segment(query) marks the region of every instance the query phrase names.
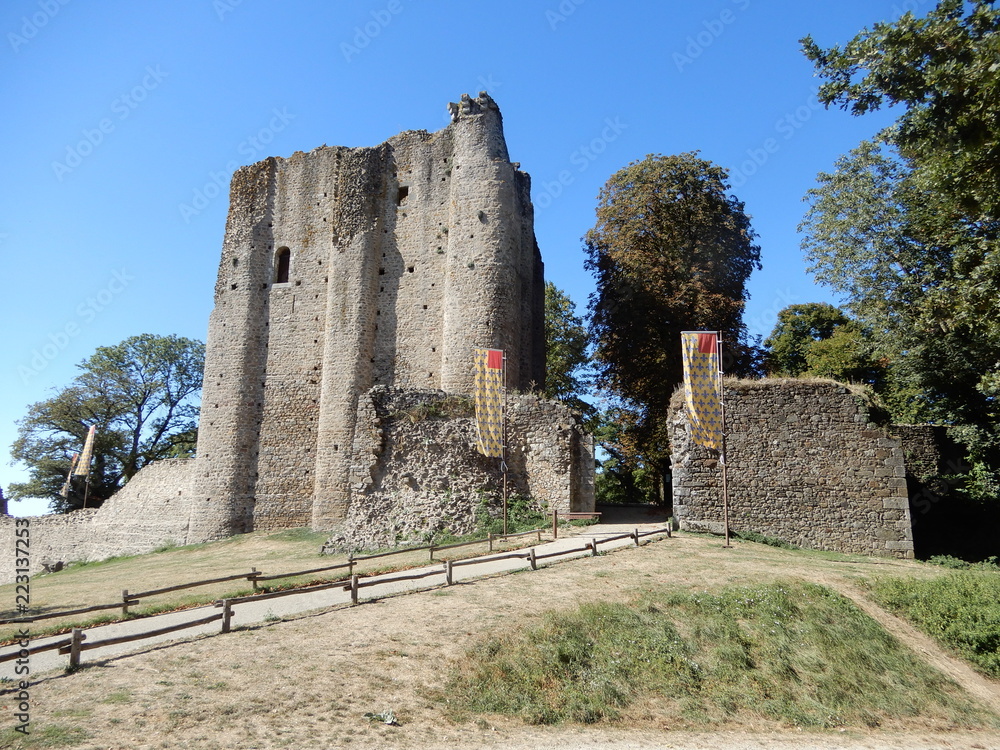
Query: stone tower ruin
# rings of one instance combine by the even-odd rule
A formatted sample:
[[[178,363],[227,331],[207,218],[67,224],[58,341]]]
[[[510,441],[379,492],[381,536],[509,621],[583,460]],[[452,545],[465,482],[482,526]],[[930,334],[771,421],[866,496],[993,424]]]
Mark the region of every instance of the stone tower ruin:
[[[470,533],[484,504],[493,510],[499,493],[500,463],[475,452],[475,426],[468,409],[473,383],[473,349],[500,348],[508,354],[507,386],[524,391],[544,383],[544,289],[542,261],[534,238],[529,176],[509,161],[499,109],[483,91],[449,106],[453,122],[437,133],[405,132],[371,148],[322,147],[285,158],[272,157],[236,171],[231,182],[230,206],[209,327],[196,458],[164,460],[146,466],[100,508],[32,519],[32,561],[96,560],[115,555],[145,553],[164,544],[194,544],[248,531],[303,527],[336,532],[347,547],[384,545],[439,531]],[[514,492],[561,512],[594,510],[594,442],[569,408],[529,393],[510,397],[508,473]],[[407,410],[433,412],[449,401],[463,412],[414,424]],[[0,515],[0,537],[13,542],[15,519]],[[13,579],[14,567],[0,563],[0,582]]]
[[[344,518],[351,499],[350,469],[358,397],[375,385],[472,393],[474,347],[506,349],[509,363],[508,385],[522,389],[544,382],[544,271],[534,236],[529,176],[509,160],[499,109],[485,92],[449,106],[453,122],[439,132],[408,131],[372,148],[322,147],[286,158],[272,157],[239,170],[232,179],[229,213],[209,329],[189,538],[211,539],[245,531],[302,526],[324,529]]]

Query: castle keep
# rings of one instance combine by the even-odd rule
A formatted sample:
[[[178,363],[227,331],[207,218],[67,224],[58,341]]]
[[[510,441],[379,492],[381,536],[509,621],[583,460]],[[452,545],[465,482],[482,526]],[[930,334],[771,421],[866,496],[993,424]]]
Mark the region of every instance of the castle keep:
[[[529,177],[509,161],[498,106],[485,92],[451,107],[452,125],[437,133],[405,132],[374,148],[320,148],[285,159],[271,158],[238,171],[232,180],[231,203],[210,324],[197,455],[207,470],[196,479],[191,533],[200,539],[251,530],[303,526],[323,529],[344,518],[351,501],[350,471],[358,395],[377,385],[471,394],[475,347],[504,348],[509,359],[508,385],[519,390],[544,381],[544,288],[542,264],[534,236]]]
[[[468,409],[417,423],[413,415],[438,413],[440,403],[466,403],[473,390],[475,348],[494,348],[506,351],[508,388],[525,391],[544,384],[544,271],[534,235],[529,176],[509,160],[499,109],[486,92],[450,105],[451,125],[437,132],[407,131],[371,148],[323,147],[242,167],[232,178],[229,211],[209,327],[196,458],[149,464],[100,508],[32,519],[33,562],[83,560],[146,552],[166,543],[195,543],[249,531],[301,527],[332,531],[343,546],[379,545],[438,531],[469,532],[476,513],[498,500],[500,463],[475,453],[475,426]],[[511,490],[558,510],[593,510],[593,444],[576,415],[562,405],[526,394],[511,396],[508,437]],[[2,517],[0,535],[13,538],[14,518]],[[0,580],[12,579],[13,571],[0,566]]]

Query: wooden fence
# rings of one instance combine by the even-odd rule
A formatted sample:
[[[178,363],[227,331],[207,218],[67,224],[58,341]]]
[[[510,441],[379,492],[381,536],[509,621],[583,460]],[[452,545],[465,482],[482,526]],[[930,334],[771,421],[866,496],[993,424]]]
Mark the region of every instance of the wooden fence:
[[[486,538],[444,545],[431,545],[412,547],[364,556],[349,555],[347,563],[271,575],[267,575],[253,567],[249,573],[243,573],[186,583],[140,592],[131,592],[127,589],[122,590],[122,601],[81,608],[13,618],[0,619],[0,625],[25,623],[121,608],[123,616],[127,616],[130,607],[139,603],[141,599],[186,589],[230,581],[245,579],[251,582],[255,591],[261,582],[271,581],[345,569],[352,575],[354,567],[359,562],[422,551],[429,551],[429,559],[433,562],[435,552],[479,544],[487,544],[491,552],[495,543],[510,539],[533,535],[541,542],[542,528],[529,531],[504,535],[489,534]]]
[[[423,579],[443,575],[445,586],[453,585],[453,572],[456,567],[522,558],[534,571],[541,560],[587,552],[596,557],[600,544],[630,538],[637,547],[643,537],[661,534],[671,537],[671,529],[667,527],[647,531],[636,529],[632,532],[590,538],[583,546],[541,554],[533,546],[528,549],[460,560],[445,560],[441,568],[415,573],[389,576],[382,574],[364,578],[353,573],[353,567],[359,560],[369,560],[421,549],[440,550],[464,546],[485,541],[459,543],[451,545],[422,547],[349,559],[348,563],[265,577],[254,569],[250,574],[240,574],[132,594],[123,591],[123,602],[49,614],[43,617],[55,617],[120,607],[126,608],[144,597],[197,586],[245,578],[255,582],[348,568],[350,579],[347,584],[340,580],[298,588],[224,599],[211,606],[222,608],[223,612],[183,623],[134,634],[86,642],[87,634],[80,628],[74,628],[69,638],[0,655],[0,663],[29,656],[44,651],[58,649],[59,654],[70,654],[70,668],[80,666],[82,651],[155,637],[221,620],[221,633],[229,633],[234,606],[241,603],[314,592],[337,587],[350,592],[351,605],[359,604],[361,588]],[[7,623],[32,622],[32,617],[2,621]],[[505,537],[522,536],[539,532],[535,530]],[[490,537],[491,550],[492,542],[501,537]]]

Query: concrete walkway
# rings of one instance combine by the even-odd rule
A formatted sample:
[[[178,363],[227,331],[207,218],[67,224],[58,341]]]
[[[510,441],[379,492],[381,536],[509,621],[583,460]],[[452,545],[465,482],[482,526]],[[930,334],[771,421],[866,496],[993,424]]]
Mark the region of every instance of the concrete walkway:
[[[573,530],[572,535],[533,546],[539,557],[558,552],[577,550],[563,556],[539,560],[538,567],[593,554],[584,548],[591,540],[629,533],[636,529],[642,532],[665,528],[663,517],[637,517],[624,509],[615,509],[603,517],[601,523]],[[315,592],[296,594],[234,605],[231,626],[235,628],[311,611],[350,605],[352,594],[341,585]],[[198,620],[222,612],[212,604],[199,607],[85,629],[85,643],[140,633]],[[373,599],[445,585],[444,562],[415,569],[367,577],[362,580],[385,582],[359,589],[359,600]],[[151,646],[171,641],[181,641],[204,635],[221,634],[221,622],[215,621],[176,632],[130,642],[82,651],[81,664],[97,662],[116,656],[147,649]],[[453,583],[529,568],[527,559],[490,559],[496,555],[486,555],[471,564],[464,564],[453,569]],[[70,657],[51,650],[28,656],[29,680],[49,671],[66,668]],[[0,676],[20,681],[27,676],[14,672],[20,660],[0,663]],[[635,543],[627,538],[598,544],[601,553]],[[436,575],[412,581],[393,581],[394,577],[417,574],[436,570]],[[69,634],[30,640],[31,647],[67,639]],[[11,645],[0,648],[0,655],[17,652],[20,646]],[[528,547],[517,552],[528,555]]]

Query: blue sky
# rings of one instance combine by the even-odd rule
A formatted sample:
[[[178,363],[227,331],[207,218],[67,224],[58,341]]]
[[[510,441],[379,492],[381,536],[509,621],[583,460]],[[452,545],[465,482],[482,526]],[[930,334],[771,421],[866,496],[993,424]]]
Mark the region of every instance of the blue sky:
[[[889,122],[887,112],[861,119],[818,106],[812,69],[796,41],[810,32],[824,46],[845,42],[866,25],[933,7],[931,0],[843,0],[833,4],[782,0],[704,0],[700,2],[583,0],[339,0],[183,0],[178,2],[6,0],[0,9],[0,93],[6,113],[0,124],[6,178],[0,184],[0,253],[7,276],[3,300],[6,343],[0,394],[0,486],[25,479],[23,467],[9,466],[9,448],[26,408],[73,380],[77,364],[99,347],[142,333],[173,334],[204,340],[226,217],[229,176],[237,166],[322,145],[371,146],[403,130],[437,130],[448,124],[446,103],[486,88],[501,106],[510,155],[532,176],[537,236],[549,279],[569,294],[583,312],[594,282],[584,268],[580,239],[593,224],[597,193],[612,172],[648,154],[692,151],[730,170],[733,192],[745,203],[762,248],[763,270],[752,276],[746,319],[752,333],[769,334],[778,310],[789,304],[834,299],[807,274],[796,235],[805,193],[836,158]],[[45,502],[11,504],[15,515],[44,512]]]

